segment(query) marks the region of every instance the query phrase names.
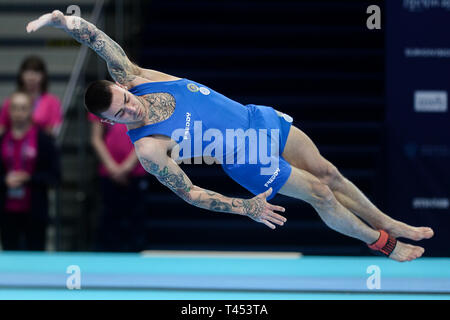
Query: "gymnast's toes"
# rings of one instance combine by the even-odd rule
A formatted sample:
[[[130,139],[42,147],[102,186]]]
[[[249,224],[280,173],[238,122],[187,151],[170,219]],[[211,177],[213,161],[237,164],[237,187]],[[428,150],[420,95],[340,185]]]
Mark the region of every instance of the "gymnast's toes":
[[[392,259],[400,262],[411,261],[418,258],[422,256],[425,250],[421,247],[403,243],[399,241],[398,241],[396,246],[390,257]]]

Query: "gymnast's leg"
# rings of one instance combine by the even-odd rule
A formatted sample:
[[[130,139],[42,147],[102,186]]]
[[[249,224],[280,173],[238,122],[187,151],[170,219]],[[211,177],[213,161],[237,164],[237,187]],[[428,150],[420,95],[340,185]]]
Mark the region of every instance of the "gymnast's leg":
[[[382,212],[374,205],[370,201],[354,184],[343,176],[334,165],[321,156],[317,148],[308,136],[296,127],[292,126],[288,138],[283,154],[283,156],[291,165],[310,173],[319,179],[321,183],[325,184],[330,188],[338,202],[366,222],[375,229],[381,229],[385,230],[395,238],[402,237],[414,240],[419,240],[433,237],[433,229],[425,227],[413,227],[399,221],[393,219]]]
[[[330,188],[316,177],[306,171],[293,167],[290,176],[288,180],[278,193],[308,202],[318,213],[327,226],[336,231],[351,237],[356,238],[368,244],[374,243],[379,237],[379,232],[368,226],[339,202],[335,197]],[[389,257],[400,262],[409,261],[419,257],[423,254],[424,249],[420,247],[398,242],[396,247]]]

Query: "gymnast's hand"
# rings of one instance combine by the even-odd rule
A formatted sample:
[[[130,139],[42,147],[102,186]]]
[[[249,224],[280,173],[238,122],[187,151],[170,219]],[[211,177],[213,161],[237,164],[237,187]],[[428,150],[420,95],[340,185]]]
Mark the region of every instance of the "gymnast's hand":
[[[50,26],[58,28],[63,28],[67,26],[66,18],[62,12],[58,10],[56,10],[51,13],[48,13],[43,15],[37,19],[32,21],[27,24],[26,29],[28,33],[30,33],[36,31],[44,26]]]
[[[264,224],[272,229],[276,228],[274,224],[281,226],[283,226],[287,219],[279,214],[275,213],[275,211],[284,212],[285,210],[283,207],[270,204],[266,200],[267,196],[268,198],[272,192],[272,187],[266,191],[249,200],[243,200],[242,206],[244,210],[244,214],[248,216],[252,219],[256,221]]]

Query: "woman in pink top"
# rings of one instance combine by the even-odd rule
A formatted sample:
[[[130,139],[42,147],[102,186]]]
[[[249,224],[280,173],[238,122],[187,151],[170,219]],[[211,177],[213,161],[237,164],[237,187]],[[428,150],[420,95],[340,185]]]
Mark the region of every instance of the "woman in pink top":
[[[146,171],[139,163],[132,143],[126,134],[127,130],[125,125],[118,124],[113,126],[100,122],[99,118],[92,114],[88,114],[88,118],[91,123],[91,143],[100,161],[99,170],[99,176],[104,177],[108,176],[114,181],[119,184],[126,185],[130,177],[137,177],[146,176]]]
[[[33,123],[31,118],[32,106],[31,99],[26,93],[16,92],[11,97],[10,117],[11,127],[4,134],[0,134],[0,232],[3,250],[44,250],[46,242],[46,229],[49,222],[48,207],[48,189],[57,185],[60,179],[60,173],[59,156],[52,137],[42,131]]]
[[[62,122],[62,110],[60,100],[55,96],[47,92],[48,84],[48,76],[45,64],[39,57],[34,56],[30,56],[23,61],[18,74],[17,83],[17,90],[28,93],[32,99],[33,103],[32,120],[42,130],[54,136],[56,136],[59,131],[60,126]],[[0,134],[11,127],[9,116],[10,99],[8,98],[3,102],[0,114]]]
[[[91,144],[99,159],[99,178],[102,201],[102,208],[98,223],[94,248],[97,251],[107,251],[138,252],[145,249],[148,241],[146,227],[147,219],[149,212],[146,198],[151,189],[150,178],[138,160],[133,146],[126,133],[127,129],[125,125],[119,124],[111,125],[101,122],[99,118],[92,114],[88,114],[91,125]],[[128,205],[131,201],[133,206]]]

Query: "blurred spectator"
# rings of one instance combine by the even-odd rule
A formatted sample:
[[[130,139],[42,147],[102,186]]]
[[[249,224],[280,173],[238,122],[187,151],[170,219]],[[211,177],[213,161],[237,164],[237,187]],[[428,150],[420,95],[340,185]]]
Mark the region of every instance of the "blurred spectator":
[[[17,92],[11,95],[9,113],[11,126],[0,137],[0,230],[3,250],[44,250],[46,242],[46,231],[49,220],[48,209],[48,189],[58,183],[60,176],[59,156],[55,147],[52,137],[39,129],[32,121],[32,99],[25,93]]]
[[[62,110],[60,100],[55,96],[47,92],[48,84],[48,76],[46,66],[43,60],[36,56],[30,56],[22,62],[17,79],[17,90],[27,92],[32,99],[32,119],[41,129],[54,136],[58,134],[59,129],[62,122]],[[0,113],[0,134],[4,132],[11,126],[10,120],[8,114],[10,103],[10,99],[6,99],[3,103]]]
[[[91,138],[92,145],[100,160],[99,172],[102,198],[102,209],[98,227],[96,250],[101,251],[107,251],[136,252],[145,249],[146,239],[146,218],[148,210],[145,201],[149,186],[149,176],[138,161],[133,145],[126,133],[127,129],[125,125],[121,124],[110,125],[102,122],[94,114],[89,114],[89,119],[92,125]]]

